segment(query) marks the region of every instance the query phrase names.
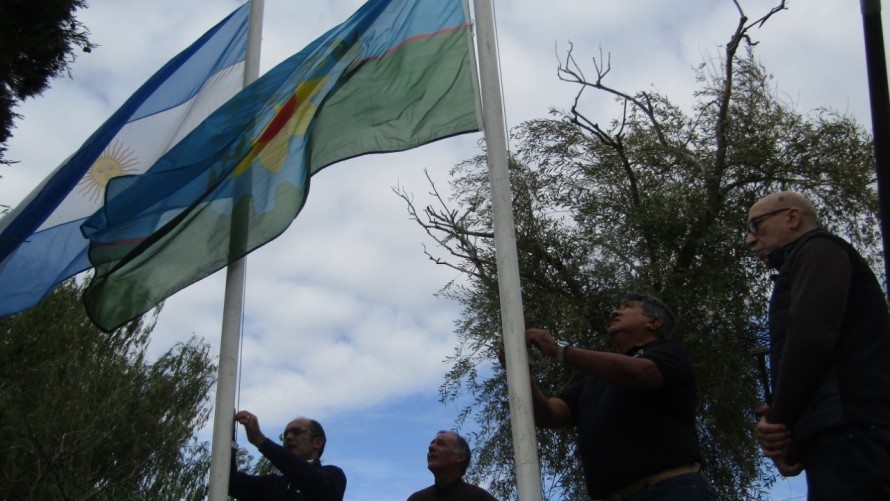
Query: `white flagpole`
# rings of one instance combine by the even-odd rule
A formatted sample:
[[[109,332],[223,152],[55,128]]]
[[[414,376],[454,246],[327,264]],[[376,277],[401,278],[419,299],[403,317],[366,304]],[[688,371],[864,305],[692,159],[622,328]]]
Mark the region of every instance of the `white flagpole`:
[[[218,374],[212,443],[208,501],[226,501],[228,497],[228,484],[231,461],[231,448],[233,439],[235,402],[237,387],[237,376],[243,309],[244,286],[246,277],[246,257],[228,265],[227,272],[225,296],[218,368]],[[262,32],[264,0],[251,0],[248,30],[248,38],[243,83],[244,87],[256,80],[259,74],[259,63]],[[238,247],[236,242],[232,247]]]
[[[508,170],[507,145],[494,24],[493,0],[475,0],[475,22],[478,44],[480,74],[483,108],[483,126],[486,144],[491,192],[500,302],[505,353],[518,497],[520,501],[538,501],[542,499],[542,491],[533,412],[522,303],[512,207],[512,195]]]

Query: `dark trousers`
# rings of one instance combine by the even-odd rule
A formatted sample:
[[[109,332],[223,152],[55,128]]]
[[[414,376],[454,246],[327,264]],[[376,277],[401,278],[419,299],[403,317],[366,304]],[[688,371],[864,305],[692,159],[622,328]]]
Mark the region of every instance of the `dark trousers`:
[[[699,473],[691,473],[669,478],[635,495],[629,497],[626,501],[714,501],[718,499],[715,491],[704,476]]]
[[[861,426],[847,426],[821,434],[807,444],[801,455],[805,468],[809,501],[875,501],[890,500],[890,429],[865,425]]]

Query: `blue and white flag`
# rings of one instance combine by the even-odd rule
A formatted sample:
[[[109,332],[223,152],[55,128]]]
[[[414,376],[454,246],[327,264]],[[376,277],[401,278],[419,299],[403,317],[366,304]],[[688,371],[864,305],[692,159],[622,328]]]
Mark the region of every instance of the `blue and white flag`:
[[[81,233],[80,224],[103,205],[107,181],[117,176],[143,173],[216,109],[237,93],[243,85],[244,61],[246,56],[249,3],[246,3],[206,33],[196,42],[172,59],[139,88],[78,150],[46,179],[16,208],[0,220],[0,318],[34,306],[64,280],[92,267],[87,257],[89,242]]]

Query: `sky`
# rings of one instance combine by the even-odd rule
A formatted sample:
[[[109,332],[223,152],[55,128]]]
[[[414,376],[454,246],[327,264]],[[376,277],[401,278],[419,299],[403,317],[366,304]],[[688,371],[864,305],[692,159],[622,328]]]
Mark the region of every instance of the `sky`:
[[[314,417],[325,426],[329,440],[323,459],[344,469],[349,477],[346,500],[398,501],[433,482],[425,461],[426,446],[439,429],[452,429],[464,402],[441,405],[437,396],[457,341],[453,327],[461,312],[457,304],[436,295],[448,282],[462,278],[452,269],[432,263],[423,252],[434,244],[409,216],[405,203],[392,192],[395,186],[410,192],[419,208],[432,203],[427,175],[447,194],[450,168],[480,152],[480,132],[444,140],[408,152],[360,157],[329,167],[313,178],[308,200],[301,214],[283,235],[248,256],[244,327],[238,407],[256,414],[265,433],[273,438],[296,416]],[[529,119],[546,117],[550,108],[568,109],[578,89],[557,79],[557,61],[572,43],[575,57],[588,76],[594,73],[591,57],[609,54],[612,68],[605,82],[624,91],[656,90],[688,110],[696,85],[694,69],[702,63],[715,64],[739,19],[738,10],[732,0],[639,0],[612,2],[590,0],[495,1],[507,126],[514,127]],[[0,204],[14,206],[71,153],[152,73],[240,4],[234,0],[93,0],[77,17],[90,29],[96,49],[79,55],[68,77],[57,78],[42,96],[24,102],[6,157],[19,163],[0,167]],[[755,53],[773,76],[777,95],[803,113],[822,106],[853,116],[870,129],[865,60],[859,2],[834,0],[789,0],[787,9],[750,33],[758,45]],[[260,74],[347,18],[362,4],[361,0],[266,0]],[[225,275],[220,272],[168,298],[160,315],[150,348],[155,356],[194,335],[205,339],[218,352]],[[609,96],[589,94],[583,103],[585,114],[604,124],[618,116],[619,108]],[[803,499],[805,488],[798,479],[779,482],[772,492],[773,500]],[[757,19],[778,1],[737,0],[750,19]],[[241,432],[238,440],[257,455]],[[472,424],[460,429],[469,435]]]

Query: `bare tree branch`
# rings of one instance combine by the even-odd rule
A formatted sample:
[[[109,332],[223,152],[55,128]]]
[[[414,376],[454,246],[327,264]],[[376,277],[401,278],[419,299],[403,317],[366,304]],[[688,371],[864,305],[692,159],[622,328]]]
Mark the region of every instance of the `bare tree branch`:
[[[407,203],[410,218],[418,223],[431,238],[442,248],[458,259],[472,264],[472,268],[464,267],[434,256],[425,248],[425,253],[434,263],[447,266],[468,275],[484,281],[491,281],[491,274],[484,271],[491,270],[495,265],[494,261],[480,256],[477,245],[471,240],[475,238],[494,239],[493,233],[468,229],[465,224],[467,214],[459,216],[457,210],[450,210],[438,190],[428,171],[424,171],[432,190],[430,194],[434,196],[441,209],[437,209],[429,205],[422,210],[424,218],[419,215],[413,201],[413,197],[402,188],[396,187],[392,188],[393,192]]]

